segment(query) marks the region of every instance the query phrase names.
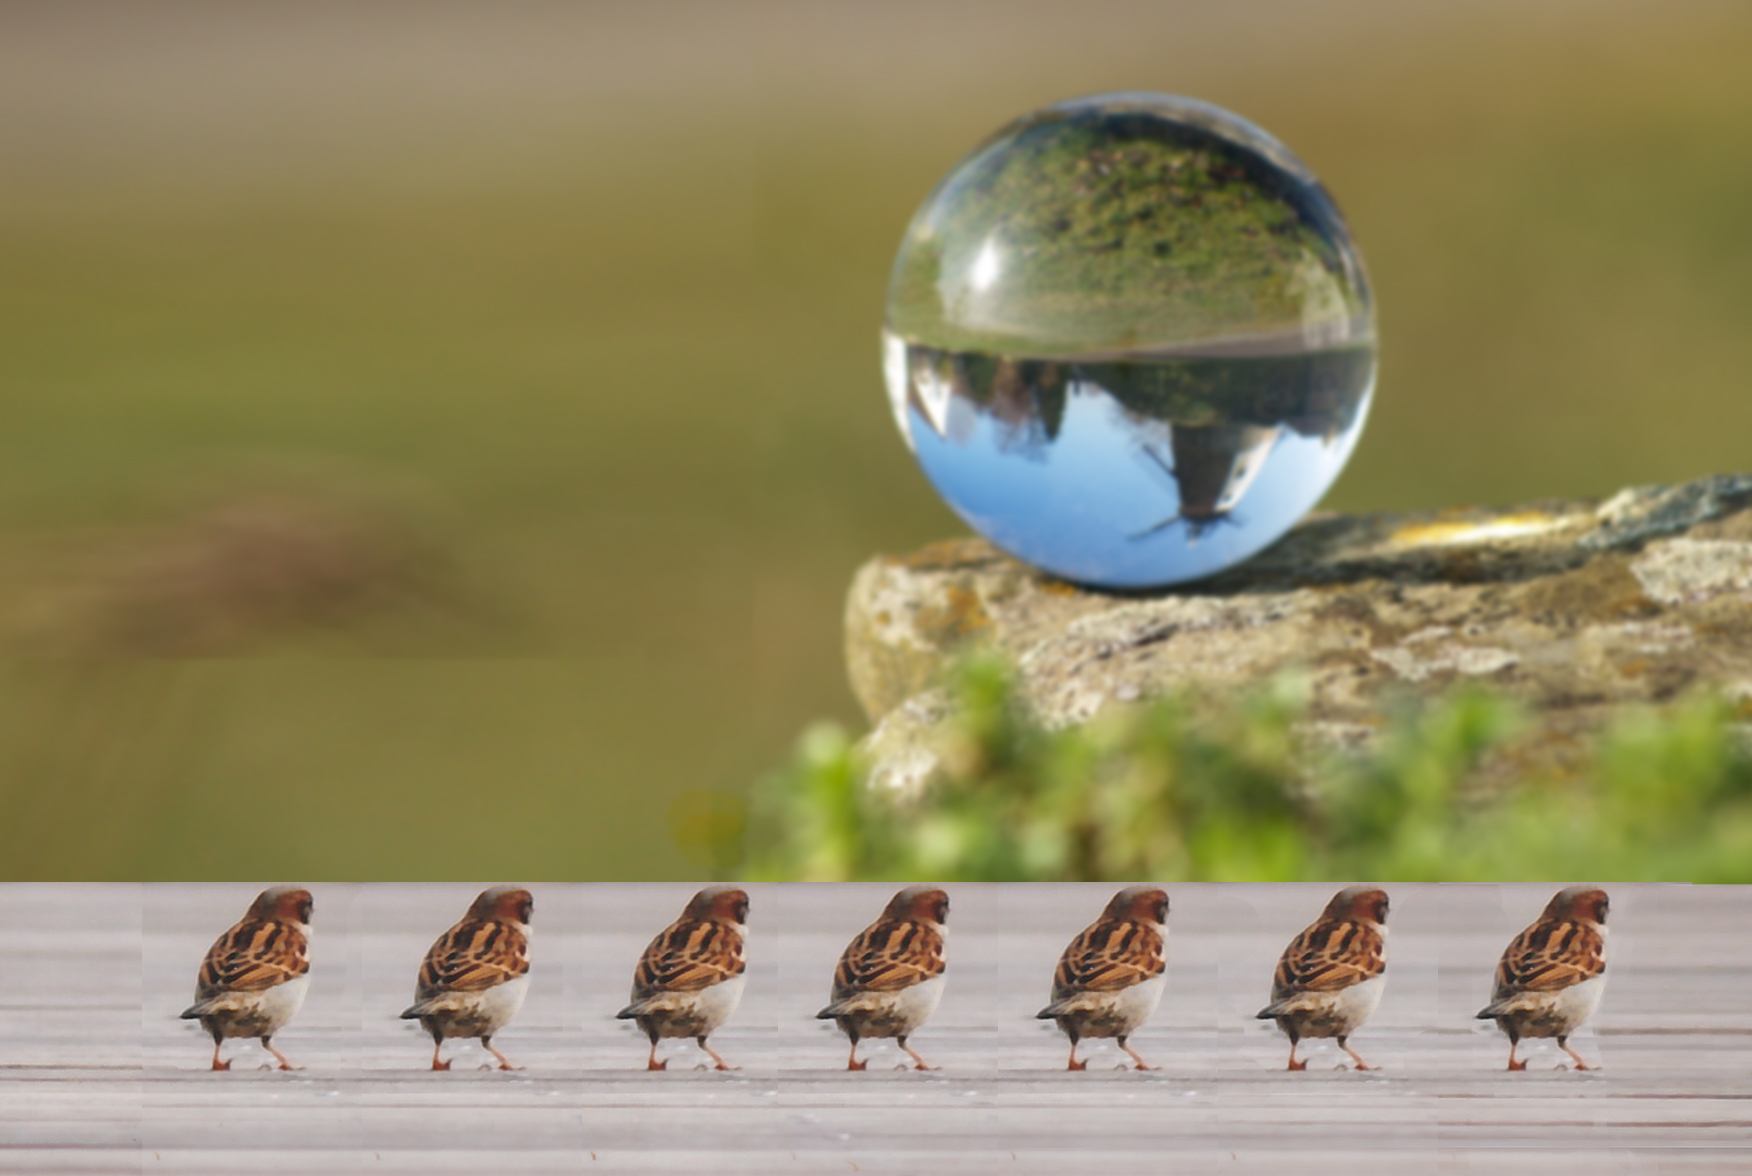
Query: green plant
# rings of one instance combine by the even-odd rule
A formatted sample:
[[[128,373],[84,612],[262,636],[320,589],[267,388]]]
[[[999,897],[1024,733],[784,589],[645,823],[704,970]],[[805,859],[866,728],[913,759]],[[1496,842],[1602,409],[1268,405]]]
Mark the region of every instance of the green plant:
[[[1540,756],[1539,735],[1514,703],[1471,690],[1395,710],[1365,751],[1340,753],[1307,737],[1308,692],[1297,678],[1282,678],[1220,708],[1182,696],[1107,709],[1086,725],[1049,730],[1031,721],[1002,662],[974,659],[958,668],[951,683],[952,713],[935,737],[938,770],[916,794],[883,793],[868,784],[868,765],[843,729],[823,724],[805,733],[792,764],[755,787],[749,874],[773,879],[932,878],[948,880],[1282,880],[1368,877],[1403,880],[1506,880],[1580,877],[1752,882],[1752,758],[1734,705],[1700,696],[1663,709],[1628,712],[1580,749],[1562,757]]]

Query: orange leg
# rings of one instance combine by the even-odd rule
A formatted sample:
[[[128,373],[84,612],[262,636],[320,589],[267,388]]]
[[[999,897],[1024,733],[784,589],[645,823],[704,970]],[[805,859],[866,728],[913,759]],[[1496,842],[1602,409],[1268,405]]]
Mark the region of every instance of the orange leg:
[[[900,1047],[914,1060],[914,1069],[922,1071],[932,1071],[940,1068],[931,1065],[919,1054],[908,1045],[905,1037],[900,1037],[896,1039]]]
[[[278,1068],[283,1071],[297,1071],[303,1068],[293,1063],[284,1055],[271,1045],[271,1038],[264,1036],[261,1040],[263,1047],[275,1057],[278,1063]]]
[[[1356,1070],[1367,1071],[1378,1068],[1370,1065],[1353,1049],[1348,1046],[1346,1037],[1339,1037],[1336,1043],[1354,1060]]]
[[[1567,1043],[1567,1037],[1558,1037],[1558,1044],[1574,1061],[1576,1070],[1591,1070],[1596,1067],[1591,1066],[1572,1048]]]
[[[440,1056],[442,1037],[434,1034],[435,1042],[431,1066],[432,1071],[448,1071],[452,1067],[449,1062],[441,1060]]]
[[[851,1036],[847,1067],[847,1071],[863,1071],[867,1069],[868,1062],[861,1062],[857,1059],[856,1052],[858,1041],[857,1036]]]
[[[657,1049],[661,1038],[654,1021],[648,1018],[640,1018],[639,1023],[641,1027],[647,1034],[650,1045],[647,1063],[647,1071],[663,1071],[667,1069],[667,1061],[660,1061],[657,1057]]]
[[[714,1068],[719,1071],[730,1071],[739,1069],[739,1067],[730,1065],[708,1045],[706,1037],[702,1036],[696,1039],[698,1046],[711,1057],[714,1063]]]
[[[1126,1038],[1122,1036],[1117,1039],[1118,1045],[1133,1059],[1135,1069],[1146,1071],[1158,1069],[1159,1067],[1152,1066],[1145,1061],[1140,1054],[1128,1045]]]
[[[482,1043],[484,1048],[493,1055],[498,1062],[498,1069],[505,1071],[515,1071],[524,1068],[514,1063],[496,1048],[492,1046],[490,1037],[482,1037]]]
[[[1072,1036],[1070,1043],[1070,1051],[1067,1066],[1067,1071],[1087,1071],[1087,1060],[1079,1061],[1076,1055],[1078,1043],[1078,1037]]]

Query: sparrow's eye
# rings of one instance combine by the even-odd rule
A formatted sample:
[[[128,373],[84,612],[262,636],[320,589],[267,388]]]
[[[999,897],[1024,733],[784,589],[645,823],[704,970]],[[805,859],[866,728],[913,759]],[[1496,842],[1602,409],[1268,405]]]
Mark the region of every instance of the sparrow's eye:
[[[301,905],[300,912],[300,921],[306,923],[310,923],[313,913],[314,906],[313,902],[307,901]]]

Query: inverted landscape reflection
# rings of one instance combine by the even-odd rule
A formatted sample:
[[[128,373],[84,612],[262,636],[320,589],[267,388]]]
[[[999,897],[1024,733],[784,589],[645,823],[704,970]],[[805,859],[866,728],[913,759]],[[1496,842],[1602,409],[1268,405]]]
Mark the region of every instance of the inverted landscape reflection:
[[[1345,465],[1366,417],[1375,377],[1374,349],[1357,346],[1276,354],[1266,345],[1242,354],[1023,359],[927,347],[887,332],[884,337],[886,382],[898,424],[929,480],[967,524],[1016,557],[1066,579],[1114,588],[1145,588],[1196,579],[1226,568],[1267,546],[1317,503]]]

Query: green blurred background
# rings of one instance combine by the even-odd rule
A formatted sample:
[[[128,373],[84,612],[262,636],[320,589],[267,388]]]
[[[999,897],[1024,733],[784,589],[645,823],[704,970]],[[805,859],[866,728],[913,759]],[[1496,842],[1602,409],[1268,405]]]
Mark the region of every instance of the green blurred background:
[[[1752,466],[1752,11],[1744,2],[1128,2],[670,3],[73,0],[0,5],[0,875],[9,878],[678,878],[709,870],[688,845],[818,717],[859,722],[841,670],[839,608],[860,561],[958,532],[896,437],[880,385],[877,340],[890,258],[914,206],[963,151],[1020,111],[1083,92],[1158,88],[1235,109],[1291,144],[1337,195],[1372,267],[1383,339],[1383,376],[1370,430],[1327,506],[1358,511],[1589,494]]]

